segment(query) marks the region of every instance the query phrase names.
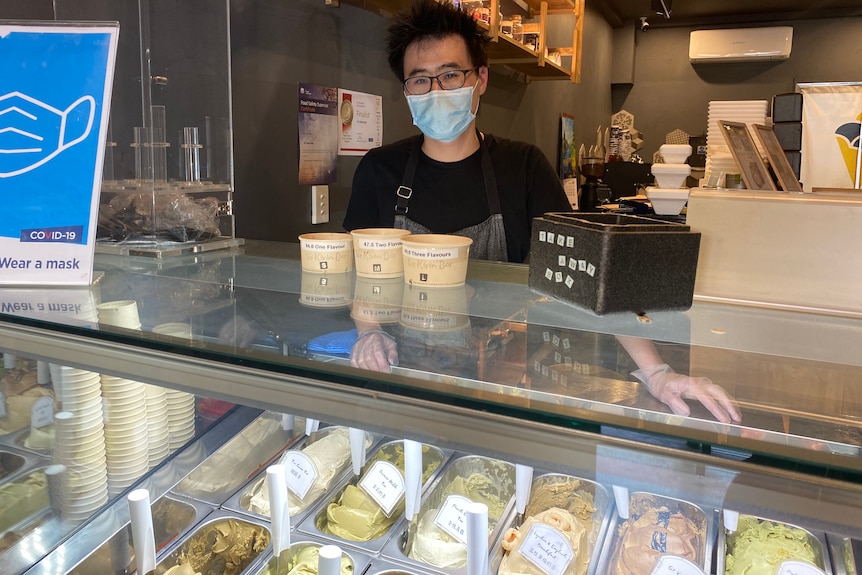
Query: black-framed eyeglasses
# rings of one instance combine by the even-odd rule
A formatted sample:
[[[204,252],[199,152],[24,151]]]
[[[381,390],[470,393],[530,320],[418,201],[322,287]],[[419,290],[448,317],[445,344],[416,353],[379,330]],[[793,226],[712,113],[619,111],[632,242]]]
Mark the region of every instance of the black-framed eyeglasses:
[[[461,88],[465,85],[467,73],[478,70],[478,68],[472,68],[470,69],[456,69],[448,70],[435,76],[417,76],[406,79],[403,84],[406,92],[412,95],[422,95],[431,91],[433,85],[433,81],[436,80],[439,87],[443,90],[453,90]]]

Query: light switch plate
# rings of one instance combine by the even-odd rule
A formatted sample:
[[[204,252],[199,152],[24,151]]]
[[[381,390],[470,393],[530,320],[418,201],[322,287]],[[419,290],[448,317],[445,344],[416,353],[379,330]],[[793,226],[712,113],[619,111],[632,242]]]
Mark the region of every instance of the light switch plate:
[[[311,204],[312,208],[311,219],[311,224],[320,224],[329,222],[329,190],[328,185],[317,185],[311,187]]]

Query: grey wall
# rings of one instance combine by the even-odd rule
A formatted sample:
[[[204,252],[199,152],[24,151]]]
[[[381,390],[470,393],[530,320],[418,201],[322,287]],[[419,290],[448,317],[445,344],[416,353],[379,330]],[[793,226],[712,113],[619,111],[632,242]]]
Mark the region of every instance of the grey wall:
[[[773,95],[794,91],[796,82],[862,81],[862,18],[845,18],[769,23],[777,25],[792,25],[794,30],[791,58],[783,62],[703,64],[692,66],[688,59],[689,34],[693,28],[682,27],[658,28],[637,35],[634,83],[630,88],[614,87],[614,106],[623,108],[635,115],[635,127],[644,134],[643,158],[648,159],[664,141],[664,135],[677,128],[695,136],[706,133],[708,102],[712,100],[771,99]]]
[[[385,144],[416,133],[399,85],[387,65],[383,44],[387,19],[352,6],[328,7],[320,0],[233,0],[231,25],[236,191],[234,205],[238,237],[295,242],[298,234],[307,231],[340,231],[358,158],[346,157],[339,158],[337,183],[330,186],[330,224],[310,225],[310,188],[297,185],[297,84],[301,82],[340,87],[383,96]],[[611,110],[609,81],[612,33],[608,24],[591,10],[586,17],[582,83],[576,86],[567,81],[542,81],[528,84],[503,68],[492,67],[490,86],[481,102],[478,123],[479,129],[505,137],[521,139],[538,144],[552,161],[556,163],[559,116],[563,112],[575,115],[578,141],[591,137],[598,122],[606,124]],[[549,35],[551,45],[570,45],[573,18],[555,15]]]

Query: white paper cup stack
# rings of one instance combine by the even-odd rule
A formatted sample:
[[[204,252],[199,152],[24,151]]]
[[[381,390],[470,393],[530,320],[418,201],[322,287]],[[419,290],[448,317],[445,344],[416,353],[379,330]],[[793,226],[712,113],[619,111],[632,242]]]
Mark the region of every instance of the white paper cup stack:
[[[132,300],[119,300],[99,304],[97,307],[98,320],[100,325],[121,327],[135,330],[141,328],[141,324],[138,311],[137,303]]]
[[[71,412],[79,416],[98,414],[100,421],[102,416],[101,385],[99,373],[66,366],[52,364],[51,369],[55,395],[62,407],[63,411]]]
[[[143,383],[127,379],[102,375],[102,386],[105,420],[105,433],[109,490],[111,495],[115,495],[130,486],[149,469],[149,440],[146,391]]]
[[[174,452],[184,446],[195,434],[195,396],[189,393],[173,390],[167,390],[167,405],[169,440],[170,452]]]
[[[169,446],[169,420],[167,398],[167,391],[164,387],[148,384],[144,384],[146,396],[146,402],[148,437],[148,457],[150,469],[162,462],[170,453]]]
[[[66,468],[53,482],[52,504],[58,505],[63,518],[72,521],[83,521],[105,504],[108,498],[105,439],[101,420],[96,424],[87,423],[81,417],[69,412],[60,412],[55,415],[54,423],[57,434],[54,452],[55,463]]]

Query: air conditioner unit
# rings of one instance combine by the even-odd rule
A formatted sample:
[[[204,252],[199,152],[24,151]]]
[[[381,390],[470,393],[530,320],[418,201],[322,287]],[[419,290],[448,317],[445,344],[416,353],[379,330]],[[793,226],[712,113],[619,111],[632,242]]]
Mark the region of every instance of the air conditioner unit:
[[[692,63],[749,62],[758,61],[787,60],[791,52],[793,28],[789,26],[773,27],[701,30],[691,31],[689,57]]]

